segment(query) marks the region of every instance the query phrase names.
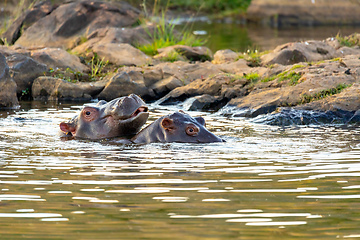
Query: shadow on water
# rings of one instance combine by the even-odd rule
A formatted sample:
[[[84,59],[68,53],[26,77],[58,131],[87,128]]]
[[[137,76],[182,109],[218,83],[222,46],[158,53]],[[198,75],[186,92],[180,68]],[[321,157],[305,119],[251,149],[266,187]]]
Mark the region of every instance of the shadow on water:
[[[209,130],[226,139],[226,143],[202,144],[165,144],[127,145],[117,144],[116,139],[97,141],[78,140],[62,141],[56,136],[59,122],[70,118],[81,108],[81,104],[45,104],[33,102],[28,104],[22,103],[23,109],[0,117],[0,235],[2,239],[19,239],[23,237],[37,239],[260,239],[296,238],[301,239],[321,239],[353,237],[359,236],[357,207],[359,196],[360,157],[359,128],[341,128],[334,126],[293,126],[285,128],[255,124],[241,118],[230,119],[209,113],[189,112],[193,116],[204,115]],[[174,109],[164,109],[152,104],[150,122]]]

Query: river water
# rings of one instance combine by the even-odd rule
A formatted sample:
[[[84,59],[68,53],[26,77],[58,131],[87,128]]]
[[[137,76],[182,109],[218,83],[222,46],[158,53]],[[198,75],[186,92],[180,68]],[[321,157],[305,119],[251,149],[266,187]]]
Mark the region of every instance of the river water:
[[[64,104],[32,102],[22,102],[22,109],[15,112],[0,112],[0,239],[7,239],[257,239],[313,239],[360,238],[359,220],[360,156],[360,131],[357,127],[323,126],[281,127],[261,125],[242,118],[230,119],[211,113],[189,112],[192,116],[204,116],[211,131],[227,140],[223,143],[201,144],[158,143],[143,145],[121,145],[116,139],[99,141],[73,140],[64,141],[56,136],[59,122],[70,118],[80,110],[82,103]],[[151,105],[149,122],[177,109],[173,107],[162,107]]]
[[[328,38],[335,37],[339,34],[342,36],[347,36],[353,33],[360,32],[360,26],[323,26],[305,27],[277,28],[265,27],[251,24],[245,25],[235,22],[227,23],[211,21],[207,18],[200,18],[201,21],[197,21],[192,23],[184,23],[179,25],[178,30],[191,27],[194,33],[207,40],[206,44],[214,53],[218,50],[225,49],[229,49],[236,51],[244,52],[248,50],[261,50],[259,51],[273,50],[276,46],[290,42],[314,40],[324,40]]]

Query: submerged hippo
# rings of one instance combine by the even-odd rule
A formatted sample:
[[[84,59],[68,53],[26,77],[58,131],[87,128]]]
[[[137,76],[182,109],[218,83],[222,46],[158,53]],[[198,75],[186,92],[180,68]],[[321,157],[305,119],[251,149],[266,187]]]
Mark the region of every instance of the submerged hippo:
[[[194,118],[187,114],[182,111],[180,111],[169,115],[161,117],[148,126],[142,130],[135,136],[131,140],[131,142],[136,143],[168,142],[195,143],[204,143],[219,142],[223,142],[223,140],[212,133],[205,128],[205,122],[204,118],[200,117]]]
[[[61,136],[72,136],[77,138],[98,139],[116,137],[122,137],[136,134],[145,123],[149,117],[148,109],[143,100],[135,94],[130,95],[125,97],[117,98],[109,102],[103,101],[105,100],[100,101],[94,106],[85,105],[81,112],[76,116],[67,122],[61,122],[60,125],[61,132],[60,133]]]

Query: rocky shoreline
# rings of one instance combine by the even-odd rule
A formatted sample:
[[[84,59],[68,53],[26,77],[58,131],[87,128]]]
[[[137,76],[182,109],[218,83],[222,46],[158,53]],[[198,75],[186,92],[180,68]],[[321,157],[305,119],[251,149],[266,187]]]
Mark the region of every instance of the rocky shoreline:
[[[93,1],[80,1],[53,6],[49,0],[34,6],[18,19],[13,24],[3,36],[11,45],[0,46],[0,109],[19,108],[19,100],[25,97],[45,101],[88,101],[92,99],[103,99],[108,100],[134,93],[150,103],[156,101],[160,105],[181,104],[185,110],[213,111],[225,116],[234,117],[249,117],[258,122],[277,125],[331,123],[360,123],[360,82],[360,49],[358,45],[360,35],[355,34],[348,38],[355,43],[353,47],[346,46],[336,38],[330,38],[323,41],[307,41],[284,44],[267,53],[258,54],[254,57],[237,53],[230,50],[221,50],[213,54],[205,47],[174,46],[159,50],[159,54],[151,57],[138,50],[135,45],[150,43],[149,32],[153,31],[154,25],[144,25],[134,26],[141,11],[125,3],[113,3]],[[96,69],[84,60],[83,56],[91,59],[97,58],[107,62],[111,70],[96,82],[91,77]],[[175,52],[178,61],[165,61]]]

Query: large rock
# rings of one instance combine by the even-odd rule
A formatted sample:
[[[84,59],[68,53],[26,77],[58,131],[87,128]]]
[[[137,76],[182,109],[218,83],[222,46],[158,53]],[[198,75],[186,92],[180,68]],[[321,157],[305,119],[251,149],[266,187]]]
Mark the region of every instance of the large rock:
[[[103,90],[106,83],[105,81],[96,82],[72,83],[61,79],[50,77],[43,76],[45,77],[38,77],[34,82],[32,86],[32,96],[34,100],[38,100],[61,101],[88,101],[95,97]]]
[[[233,62],[239,59],[239,54],[229,49],[224,49],[226,50],[220,50],[216,51],[214,55],[214,59],[212,62],[215,64],[220,64],[228,62]]]
[[[179,87],[184,86],[184,83],[180,80],[175,77],[170,77],[165,79],[164,79],[155,83],[155,84],[150,87],[156,96],[157,99],[162,97],[174,89],[178,88]]]
[[[301,62],[314,62],[333,58],[337,56],[336,50],[325,42],[321,41],[307,41],[305,42],[301,42],[289,43],[281,45],[274,49],[271,53],[263,55],[261,58],[263,65],[279,64],[286,65],[290,65]]]
[[[139,50],[128,44],[104,43],[106,44],[98,44],[94,46],[92,50],[97,53],[99,57],[105,61],[109,61],[111,63],[122,66],[142,66],[147,65],[152,63],[152,59]]]
[[[7,31],[2,34],[2,37],[7,43],[12,44],[21,36],[21,32],[25,31],[26,30],[34,23],[40,19],[44,17],[53,11],[53,10],[57,7],[52,4],[50,0],[46,0],[35,5],[31,8],[27,10],[17,19],[10,26],[7,30]]]
[[[360,59],[356,56],[348,56],[340,61],[329,61],[316,65],[294,70],[302,73],[302,77],[295,83],[291,83],[289,79],[285,79],[279,82],[279,77],[267,83],[258,84],[250,94],[243,96],[231,99],[227,107],[222,110],[222,114],[226,115],[248,117],[255,117],[259,115],[273,112],[279,107],[292,106],[296,106],[309,99],[315,98],[321,93],[335,89],[341,84],[354,84],[360,76]],[[321,106],[328,102],[330,98],[326,98],[323,102],[312,102],[313,109],[321,110]],[[288,72],[293,68],[290,66]],[[328,95],[324,94],[324,98]]]
[[[111,27],[101,28],[94,31],[90,34],[86,36],[86,41],[78,46],[75,47],[72,51],[79,54],[85,54],[90,51],[93,51],[93,47],[96,45],[110,43],[127,43],[133,46],[149,44],[150,42],[150,38],[149,33],[153,31],[153,26],[144,26],[142,25],[134,28],[117,28]]]
[[[22,54],[14,54],[7,57],[6,60],[10,68],[10,72],[13,78],[17,85],[17,92],[19,95],[23,91],[29,91],[31,88],[33,82],[36,78],[40,76],[44,76],[44,73],[48,70],[47,66],[36,61],[30,57]]]
[[[255,122],[260,123],[274,125],[291,125],[328,124],[348,124],[354,123],[358,124],[360,121],[360,84],[355,82],[351,87],[344,89],[341,93],[330,96],[320,100],[311,102],[303,105],[296,106],[293,108],[284,107],[279,109],[274,113],[266,115],[261,115],[254,119]]]
[[[183,104],[182,107],[184,110],[191,111],[207,111],[209,110],[216,111],[222,107],[227,103],[226,99],[219,97],[212,96],[207,94],[203,94],[205,95],[198,96],[191,98],[187,99]]]
[[[302,1],[275,0],[252,0],[246,14],[248,21],[260,23],[266,25],[270,25],[274,27],[294,26],[303,25],[307,26],[320,25],[356,24],[360,23],[360,15],[358,14],[360,10],[360,6],[357,1],[347,0],[334,0],[330,1],[324,0]]]
[[[67,3],[60,6],[53,11],[48,15],[40,19],[27,29],[15,43],[27,47],[60,47],[70,49],[76,46],[80,40],[81,36],[90,34],[97,29],[107,27],[128,27],[135,23],[138,19],[139,11],[127,3],[123,2],[112,3],[99,1],[89,0],[91,1],[79,1]]]
[[[64,50],[59,48],[45,48],[43,49],[42,49],[31,51],[31,57],[35,60],[43,64],[47,65],[48,68],[56,69],[59,68],[65,70],[68,68],[76,72],[89,72],[89,67],[81,63],[80,59],[76,56],[71,54]]]
[[[12,108],[17,108],[19,107],[19,103],[17,98],[16,89],[17,88],[16,84],[11,78],[9,72],[9,68],[6,62],[6,60],[4,56],[0,53],[0,109],[7,108],[5,109]]]
[[[210,76],[212,76],[222,72],[219,68],[219,66],[215,65],[210,62],[203,62],[191,63],[180,61],[171,63],[169,62],[157,64],[155,69],[161,69],[164,74],[165,78],[172,76],[174,76],[179,79],[183,80],[185,84],[187,84],[197,79],[204,79]]]
[[[234,88],[238,90],[236,86],[240,86],[244,90],[248,88],[243,87],[249,83],[249,80],[236,76],[228,74],[218,74],[218,75],[204,79],[198,79],[184,86],[176,88],[169,93],[158,101],[157,103],[163,105],[172,104],[182,102],[189,98],[206,94],[213,96],[218,96],[220,101],[228,101],[227,97],[229,96],[228,90]],[[241,91],[236,91],[232,97],[241,96],[247,94],[247,92]]]
[[[127,72],[121,72],[112,76],[105,86],[104,90],[98,95],[98,99],[103,99],[108,101],[115,98],[124,96],[128,95],[132,93],[139,95],[144,99],[149,98],[150,93],[149,92],[149,91],[145,86],[143,82],[142,77],[137,74],[135,76],[137,76],[141,79],[137,79],[134,77],[133,80]]]
[[[324,112],[328,111],[337,112],[355,112],[360,110],[360,83],[354,83],[351,87],[344,89],[341,93],[327,97],[327,98],[312,102],[302,105],[295,107],[295,109],[310,110],[324,111]]]

